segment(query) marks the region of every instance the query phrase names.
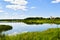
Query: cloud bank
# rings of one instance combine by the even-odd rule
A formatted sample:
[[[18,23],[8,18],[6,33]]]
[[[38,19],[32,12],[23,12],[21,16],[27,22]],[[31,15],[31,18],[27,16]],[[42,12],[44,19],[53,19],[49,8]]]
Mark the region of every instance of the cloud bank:
[[[52,3],[60,3],[60,0],[53,0]]]
[[[3,0],[10,3],[13,5],[8,4],[10,5],[6,5],[6,8],[14,9],[15,10],[20,10],[18,9],[22,10],[26,10],[27,8],[27,4],[29,3],[25,0]]]

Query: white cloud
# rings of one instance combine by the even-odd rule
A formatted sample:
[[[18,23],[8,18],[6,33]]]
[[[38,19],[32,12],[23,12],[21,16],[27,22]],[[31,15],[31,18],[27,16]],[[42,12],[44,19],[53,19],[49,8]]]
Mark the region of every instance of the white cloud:
[[[60,3],[60,0],[53,0],[52,3]]]
[[[0,12],[5,12],[2,10],[0,10]]]
[[[27,3],[29,3],[25,0],[3,0],[10,3],[13,5],[6,5],[7,8],[10,8],[16,10],[20,9],[21,10],[26,10],[27,8]]]
[[[26,10],[27,9],[26,6],[16,5],[8,5],[5,7],[10,8],[15,10],[19,9],[22,10]]]
[[[35,9],[37,7],[31,7],[31,9]]]

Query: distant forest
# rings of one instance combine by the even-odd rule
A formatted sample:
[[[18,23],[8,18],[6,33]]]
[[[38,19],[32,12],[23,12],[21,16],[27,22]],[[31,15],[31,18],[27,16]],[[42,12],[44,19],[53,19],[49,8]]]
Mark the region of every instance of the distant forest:
[[[40,24],[47,23],[51,23],[60,24],[60,17],[52,17],[48,18],[38,17],[27,17],[29,18],[21,19],[0,19],[0,22],[22,22],[28,24]]]

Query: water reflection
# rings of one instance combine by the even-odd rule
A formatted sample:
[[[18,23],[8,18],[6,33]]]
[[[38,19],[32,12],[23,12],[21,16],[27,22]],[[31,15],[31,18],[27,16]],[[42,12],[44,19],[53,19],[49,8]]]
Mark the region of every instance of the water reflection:
[[[0,25],[4,25],[2,24],[7,25],[9,25],[13,27],[13,29],[5,32],[7,33],[5,34],[14,34],[18,33],[31,32],[38,31],[42,31],[46,30],[50,28],[57,28],[57,25],[60,29],[60,23],[59,25],[55,24],[38,24],[40,25],[33,24],[29,25],[31,24],[20,23],[16,22],[18,23],[0,23]]]

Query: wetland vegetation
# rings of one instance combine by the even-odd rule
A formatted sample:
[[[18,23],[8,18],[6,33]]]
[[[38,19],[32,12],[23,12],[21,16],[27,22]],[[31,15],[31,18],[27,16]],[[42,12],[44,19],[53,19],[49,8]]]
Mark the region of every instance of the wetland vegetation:
[[[37,32],[38,31],[34,32],[29,32],[14,34],[16,35],[3,34],[3,32],[7,31],[12,29],[12,26],[6,25],[0,25],[0,40],[60,40],[60,28],[50,28],[46,30]],[[0,19],[0,22],[22,22],[28,24],[41,24],[46,23],[55,24],[59,24],[60,26],[60,17],[53,18],[49,18],[37,17],[28,17],[30,18],[20,19]]]
[[[3,32],[7,31],[12,29],[12,27],[8,25],[0,25],[0,40],[4,40],[5,34]]]
[[[5,38],[4,36],[2,40],[60,40],[60,27],[58,31],[58,28],[53,28],[40,32],[29,32],[20,34],[12,35],[6,35]],[[59,33],[58,34],[58,32],[59,32]]]

